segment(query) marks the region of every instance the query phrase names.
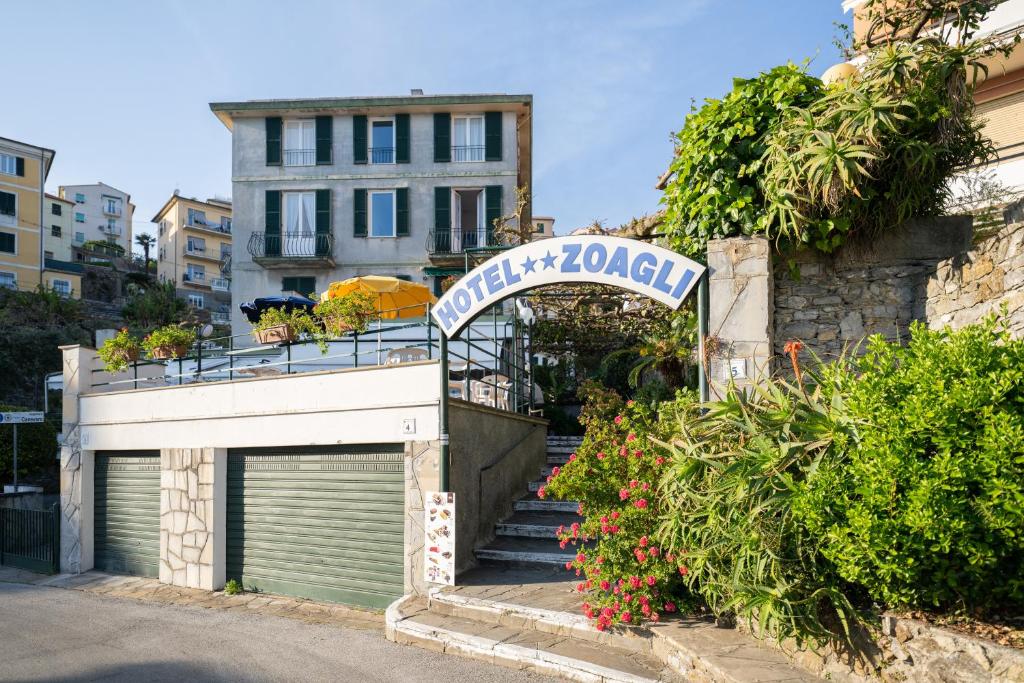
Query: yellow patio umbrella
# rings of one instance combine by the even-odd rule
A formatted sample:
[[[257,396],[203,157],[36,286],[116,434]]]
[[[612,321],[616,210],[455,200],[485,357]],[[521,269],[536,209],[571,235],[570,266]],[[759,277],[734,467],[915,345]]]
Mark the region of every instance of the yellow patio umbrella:
[[[355,291],[365,292],[377,297],[377,306],[381,318],[386,319],[421,317],[427,315],[427,305],[437,302],[427,286],[388,276],[367,275],[348,279],[330,284],[328,288],[321,296],[321,301],[341,297]]]

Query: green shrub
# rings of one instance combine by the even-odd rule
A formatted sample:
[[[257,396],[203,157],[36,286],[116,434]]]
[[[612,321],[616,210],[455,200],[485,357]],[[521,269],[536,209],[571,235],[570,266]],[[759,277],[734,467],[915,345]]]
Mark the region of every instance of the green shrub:
[[[242,583],[236,579],[230,579],[225,583],[224,590],[225,595],[237,595],[243,593],[244,589]]]
[[[662,545],[685,558],[690,570],[686,581],[714,613],[757,620],[764,633],[780,638],[826,640],[846,633],[850,621],[858,618],[847,587],[819,551],[820,539],[805,523],[798,504],[823,461],[835,459],[849,444],[850,430],[840,399],[844,375],[826,366],[821,373],[805,372],[795,385],[782,380],[766,382],[746,393],[731,388],[722,400],[708,404],[706,414],[698,416],[695,405],[684,405],[677,416],[678,434],[671,442],[672,459],[661,483],[666,508],[658,534]]]
[[[843,458],[823,467],[808,499],[797,510],[823,542],[822,551],[846,580],[865,586],[874,600],[889,606],[993,608],[1024,604],[1024,340],[1014,340],[995,317],[958,331],[930,331],[920,324],[912,326],[910,342],[904,348],[875,336],[856,365],[859,378],[849,386],[845,403],[859,435],[856,443]]]
[[[41,423],[27,423],[18,425],[18,469],[19,483],[39,482],[54,474],[57,469],[57,461],[58,447],[56,439],[59,428],[51,418]],[[13,484],[13,425],[1,425],[0,430],[0,484]],[[18,412],[32,410],[23,406],[0,403],[0,411]]]

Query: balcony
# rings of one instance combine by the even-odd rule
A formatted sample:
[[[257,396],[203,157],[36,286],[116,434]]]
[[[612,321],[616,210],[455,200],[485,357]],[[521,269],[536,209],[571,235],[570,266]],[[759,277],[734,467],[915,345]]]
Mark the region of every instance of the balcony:
[[[374,147],[368,149],[370,162],[374,164],[391,164],[395,163],[395,147]]]
[[[206,281],[204,273],[191,273],[187,272],[182,275],[182,282],[193,287],[207,289],[211,289],[210,285]]]
[[[485,146],[481,145],[472,145],[470,146],[452,146],[451,151],[451,160],[454,162],[476,162],[485,160]]]
[[[211,322],[215,324],[224,325],[230,324],[230,310],[226,308],[222,308],[211,312]]]
[[[108,216],[115,217],[122,217],[122,208],[118,205],[111,205],[107,203],[104,203],[103,213]]]
[[[316,149],[285,149],[283,152],[285,166],[311,166],[316,164]]]
[[[221,259],[216,253],[211,251],[204,247],[186,245],[183,249],[183,255],[189,257],[207,260],[220,263]]]
[[[189,228],[209,231],[220,234],[231,235],[231,225],[230,220],[225,224],[209,222],[204,219],[197,217],[191,217],[185,221],[184,227]]]
[[[100,232],[109,236],[118,237],[123,236],[123,227],[116,225],[104,224],[100,224],[98,228]]]
[[[333,234],[311,234],[285,233],[281,235],[274,235],[258,232],[251,235],[247,248],[254,261],[266,268],[282,268],[298,266],[335,267],[333,252]]]
[[[458,255],[470,250],[481,248],[502,246],[491,230],[485,231],[481,230],[463,231],[455,229],[431,231],[428,236],[427,249],[431,256],[437,256]]]
[[[230,280],[226,278],[215,278],[210,281],[211,290],[215,291],[230,292]]]

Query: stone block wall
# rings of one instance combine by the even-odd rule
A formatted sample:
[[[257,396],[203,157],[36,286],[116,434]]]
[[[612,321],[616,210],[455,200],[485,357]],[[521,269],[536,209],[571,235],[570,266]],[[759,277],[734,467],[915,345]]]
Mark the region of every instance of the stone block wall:
[[[161,582],[177,586],[214,590],[222,587],[225,581],[224,543],[226,506],[226,451],[211,448],[161,449],[160,558],[159,576]]]
[[[946,326],[958,328],[975,322],[1006,304],[1010,328],[1018,336],[1024,335],[1024,202],[1018,202],[1008,208],[1004,214],[1005,223],[1003,229],[976,241],[969,251],[940,262],[927,284],[926,317],[930,327],[939,328]]]

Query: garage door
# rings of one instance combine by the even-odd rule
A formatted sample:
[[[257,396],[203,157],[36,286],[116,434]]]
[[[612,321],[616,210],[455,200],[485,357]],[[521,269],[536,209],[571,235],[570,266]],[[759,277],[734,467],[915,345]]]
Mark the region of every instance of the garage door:
[[[403,446],[399,444],[358,447],[309,447],[286,449],[242,449],[229,451],[227,523],[227,575],[250,587],[270,592],[371,607],[385,607],[403,594],[404,477]]]
[[[159,572],[160,512],[160,464],[159,451],[101,451],[96,453],[94,479],[94,533],[95,567],[103,571],[153,577],[157,577]]]

